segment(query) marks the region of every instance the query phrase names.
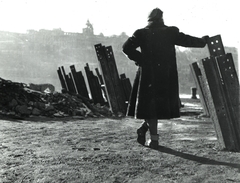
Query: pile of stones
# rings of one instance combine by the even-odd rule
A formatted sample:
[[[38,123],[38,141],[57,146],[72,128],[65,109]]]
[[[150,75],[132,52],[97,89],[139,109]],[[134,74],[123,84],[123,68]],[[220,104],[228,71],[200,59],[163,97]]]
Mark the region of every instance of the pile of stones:
[[[54,92],[47,93],[39,91],[33,90],[30,87],[23,83],[14,82],[0,78],[0,115],[4,116],[25,117],[38,116],[57,117],[78,116],[83,118],[88,117],[112,116],[113,115],[107,105],[102,106],[98,104],[94,104],[91,100],[85,98],[77,94],[74,94]]]

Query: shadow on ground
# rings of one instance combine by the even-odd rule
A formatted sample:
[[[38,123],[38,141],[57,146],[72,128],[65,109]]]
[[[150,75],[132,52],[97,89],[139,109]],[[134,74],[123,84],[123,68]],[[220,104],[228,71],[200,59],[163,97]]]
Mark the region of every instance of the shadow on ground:
[[[164,153],[170,154],[176,156],[189,160],[197,162],[202,164],[213,165],[217,165],[228,166],[233,168],[237,168],[240,173],[240,164],[235,163],[231,163],[218,161],[203,157],[196,156],[191,154],[180,152],[170,148],[163,146],[159,146],[158,151]]]

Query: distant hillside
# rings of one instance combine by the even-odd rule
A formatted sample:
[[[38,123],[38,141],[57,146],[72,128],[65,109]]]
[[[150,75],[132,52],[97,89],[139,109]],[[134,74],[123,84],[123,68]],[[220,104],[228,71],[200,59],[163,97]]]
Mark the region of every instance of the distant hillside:
[[[98,35],[94,35],[92,31],[86,28],[83,33],[69,33],[65,32],[60,29],[50,30],[42,30],[38,31],[32,30],[25,34],[13,33],[0,31],[0,77],[19,82],[40,84],[41,83],[50,83],[54,85],[58,91],[61,89],[59,80],[57,74],[57,68],[64,65],[66,72],[70,72],[69,67],[70,65],[75,64],[77,71],[82,70],[84,73],[84,67],[87,62],[93,70],[94,69],[99,66],[95,51],[94,45],[100,43],[106,46],[112,45],[118,69],[120,74],[125,73],[130,79],[133,82],[137,68],[133,62],[127,59],[125,55],[122,52],[122,46],[128,37],[124,32],[118,36],[107,37],[102,34]],[[190,93],[190,88],[195,85],[190,72],[189,64],[196,61],[209,56],[207,49],[188,49],[181,51],[177,46],[177,60],[179,73],[180,91],[182,93]],[[224,49],[229,53],[232,53],[237,69],[238,57],[238,53],[236,48],[230,48],[228,47]]]
[[[180,92],[183,93],[188,93],[191,91],[190,88],[195,86],[194,80],[193,80],[191,72],[189,66],[192,63],[200,60],[204,58],[209,57],[209,53],[207,47],[203,48],[192,48],[186,49],[186,50],[181,52],[178,48],[177,51],[177,59],[179,78],[180,88]],[[238,73],[238,52],[236,48],[232,47],[225,47],[225,52],[228,53],[232,53],[235,65],[235,67]]]

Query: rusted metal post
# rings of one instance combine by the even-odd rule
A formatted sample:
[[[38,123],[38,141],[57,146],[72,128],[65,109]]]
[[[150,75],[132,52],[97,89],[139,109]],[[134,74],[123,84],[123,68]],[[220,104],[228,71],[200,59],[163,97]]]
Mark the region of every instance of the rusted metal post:
[[[190,64],[191,73],[192,73],[197,89],[200,97],[200,101],[202,105],[204,111],[204,115],[209,116],[209,110],[208,108],[206,99],[205,94],[204,87],[201,80],[202,79],[202,75],[197,62],[193,62],[195,63]]]
[[[99,68],[95,68],[96,73],[98,77],[101,87],[102,90],[104,95],[104,98],[107,102],[108,100],[107,94],[106,90],[103,78],[98,69]]]
[[[65,70],[63,66],[61,66],[62,73],[66,83],[67,92],[68,91],[72,92],[70,86],[71,88],[69,78],[67,74],[66,76]]]
[[[129,78],[128,77],[127,79],[125,74],[121,74],[120,77],[121,81],[125,96],[125,102],[126,100],[128,104],[129,101],[130,95],[131,94],[132,86]]]
[[[77,93],[75,85],[73,78],[72,73],[69,73],[69,77],[68,75],[69,79],[70,89],[70,93],[71,92],[75,94],[77,94]]]
[[[209,38],[207,43],[209,52],[211,54],[209,55],[215,57],[218,56],[225,55],[225,52],[221,37],[220,35],[217,35]]]
[[[217,70],[217,66],[214,58],[212,57],[210,58],[204,59],[198,63],[201,70],[203,76],[203,80],[208,83],[207,84],[208,92],[208,97],[207,97],[209,101],[210,117],[212,118],[215,128],[220,146],[222,149],[226,149],[235,151],[239,150],[239,145],[237,141],[236,134],[235,134],[233,125],[231,122],[231,118],[228,109],[225,97],[224,96],[221,80],[219,74]]]
[[[73,80],[75,84],[77,93],[79,94],[79,89],[80,91],[79,86],[79,82],[76,76],[76,70],[74,65],[71,65],[70,68],[72,74]]]
[[[226,98],[227,104],[231,118],[234,128],[236,134],[238,135],[239,143],[240,145],[240,126],[239,107],[240,103],[239,92],[239,82],[233,59],[232,54],[228,53],[230,54],[223,55],[219,57],[216,57],[218,67],[222,81],[222,83],[224,94]]]
[[[57,71],[58,75],[62,88],[67,90],[66,82],[65,81],[61,71],[61,70],[60,66]]]
[[[208,42],[208,46],[209,52],[211,56],[198,62],[198,63],[202,76],[199,77],[200,84],[202,85],[204,97],[206,98],[206,102],[215,128],[219,143],[221,148],[233,151],[240,151],[240,136],[239,103],[239,83],[237,75],[234,66],[233,60],[231,54],[225,54],[225,52],[220,35],[216,35],[218,36],[211,37]]]
[[[109,46],[105,48],[105,50],[107,57],[108,64],[110,71],[110,73],[113,85],[114,85],[115,94],[117,99],[118,105],[120,111],[118,112],[126,113],[126,109],[125,100],[124,94],[121,82],[119,76],[113,51],[111,46]]]
[[[191,99],[197,99],[197,88],[196,87],[192,87],[191,90],[191,95],[192,93]]]
[[[102,76],[99,71],[98,68],[95,68],[96,73],[99,79],[101,85],[104,85],[104,82]]]
[[[73,65],[70,66],[70,67],[73,77],[76,87],[77,93],[87,98],[89,98],[88,93],[84,79],[82,75],[82,73],[80,73],[76,72],[75,66]]]
[[[108,101],[111,111],[116,114],[117,113],[120,111],[119,108],[118,103],[115,92],[114,86],[112,82],[112,79],[110,73],[110,69],[108,65],[108,61],[106,57],[105,48],[105,47],[100,44],[96,44],[98,45],[95,45],[96,54],[100,64],[99,63],[103,76],[104,82],[106,89]]]
[[[91,92],[92,98],[95,104],[98,103],[103,104],[104,102],[104,100],[102,94],[101,87],[98,80],[97,75],[96,77],[90,69],[88,64],[86,64],[85,69],[86,74],[87,76],[89,87]]]
[[[89,99],[89,96],[88,91],[84,77],[81,71],[78,71],[77,74],[77,78],[79,79],[80,85],[81,86],[80,89],[80,94],[88,99]]]

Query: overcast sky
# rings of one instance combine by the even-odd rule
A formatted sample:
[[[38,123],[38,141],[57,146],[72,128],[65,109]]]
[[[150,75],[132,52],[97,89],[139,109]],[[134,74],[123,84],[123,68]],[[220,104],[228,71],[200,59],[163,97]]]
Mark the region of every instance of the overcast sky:
[[[239,43],[239,6],[238,0],[229,0],[227,1],[219,0],[136,0],[0,0],[0,30],[19,32],[25,32],[29,29],[49,29],[60,28],[66,32],[82,32],[82,28],[86,27],[86,23],[88,19],[93,25],[95,34],[102,33],[107,36],[112,35],[118,35],[125,31],[130,36],[137,29],[146,26],[147,22],[147,17],[149,13],[153,8],[158,7],[164,12],[164,20],[166,25],[173,25],[179,27],[180,31],[191,35],[200,37],[206,35],[213,36],[218,34],[222,35],[223,42],[225,46],[233,46],[238,47]]]

